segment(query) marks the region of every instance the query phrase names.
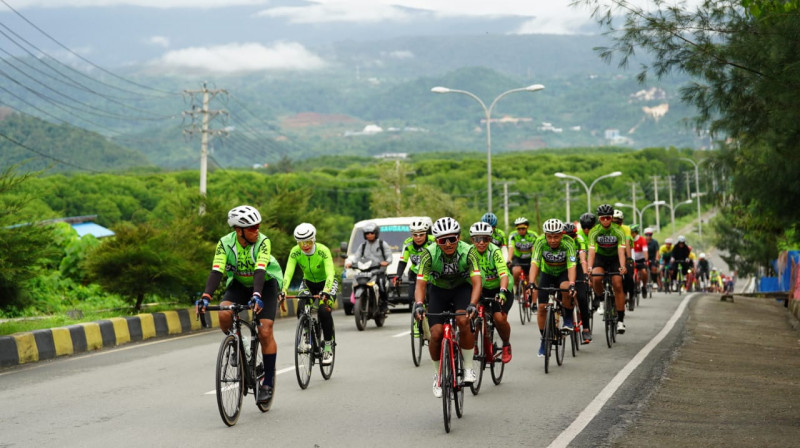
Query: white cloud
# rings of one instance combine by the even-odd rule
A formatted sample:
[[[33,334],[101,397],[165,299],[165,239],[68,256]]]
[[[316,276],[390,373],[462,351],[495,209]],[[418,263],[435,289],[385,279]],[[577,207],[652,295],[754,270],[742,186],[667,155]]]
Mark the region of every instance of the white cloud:
[[[162,36],[153,36],[148,39],[145,41],[149,44],[159,46],[165,48],[169,47],[170,43],[170,41],[168,37]]]
[[[277,70],[314,70],[322,68],[326,65],[325,61],[298,43],[290,42],[281,42],[269,47],[257,43],[231,44],[208,47],[192,47],[168,52],[152,65],[167,69],[186,69],[211,72],[224,73]]]
[[[378,1],[316,1],[306,6],[284,7],[269,8],[259,12],[257,16],[285,19],[291,23],[355,22],[365,23],[369,22],[396,21],[408,20],[412,17],[405,11],[392,5],[384,4]]]
[[[220,8],[234,6],[259,5],[269,4],[271,0],[17,0],[9,2],[15,9],[48,8],[77,7],[99,7],[118,6],[122,5],[164,9],[173,8]],[[13,3],[19,3],[17,6]]]

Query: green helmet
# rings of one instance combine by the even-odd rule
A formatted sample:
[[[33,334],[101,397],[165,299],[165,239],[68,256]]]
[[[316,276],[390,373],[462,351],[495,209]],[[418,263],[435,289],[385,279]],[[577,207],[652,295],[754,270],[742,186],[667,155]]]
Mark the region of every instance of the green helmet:
[[[639,233],[639,225],[637,224],[635,224],[630,226],[630,229],[632,233]]]

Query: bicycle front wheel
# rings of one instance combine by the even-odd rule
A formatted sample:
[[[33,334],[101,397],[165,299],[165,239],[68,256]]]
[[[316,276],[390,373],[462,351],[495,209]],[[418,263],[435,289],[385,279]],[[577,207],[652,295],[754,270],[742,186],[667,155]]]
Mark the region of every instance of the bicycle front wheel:
[[[320,371],[322,376],[325,380],[329,380],[331,378],[334,367],[336,354],[336,349],[335,330],[333,333],[331,343],[332,358],[330,364],[325,364],[320,361]],[[317,334],[320,335],[322,331],[318,331]],[[321,337],[316,340],[322,341]],[[323,344],[325,342],[320,342]]]
[[[524,293],[522,284],[522,280],[520,280],[517,285],[515,293],[515,297],[520,316],[522,326],[526,324],[526,312],[525,308],[526,302],[524,298]]]
[[[554,339],[555,323],[555,315],[552,306],[548,306],[546,316],[546,322],[544,336],[545,357],[544,364],[544,369],[546,374],[549,373],[550,361]]]
[[[611,348],[614,337],[616,330],[616,325],[612,317],[615,304],[610,300],[608,291],[606,292],[604,302],[604,315],[603,317],[605,329],[605,334],[608,348]]]
[[[310,381],[311,370],[313,363],[313,352],[314,348],[312,344],[311,329],[311,322],[308,315],[304,314],[299,318],[296,330],[295,345],[295,368],[297,380],[301,389],[306,389]]]
[[[447,433],[450,433],[450,428],[452,409],[453,390],[452,386],[453,382],[452,373],[450,367],[450,351],[448,342],[444,341],[442,345],[442,355],[440,359],[440,383],[442,391],[442,399],[444,426]]]
[[[244,391],[243,374],[241,354],[237,347],[237,340],[234,335],[227,335],[220,346],[217,362],[216,381],[216,392],[218,408],[223,421],[227,426],[231,426],[235,425],[239,418]],[[232,360],[236,365],[231,365]]]
[[[559,366],[563,365],[563,362],[566,350],[566,337],[563,330],[556,328],[554,333],[555,337],[555,341],[556,361]]]
[[[414,365],[418,367],[421,362],[424,339],[423,331],[421,322],[416,319],[412,312],[411,321],[411,344],[412,358]]]
[[[492,357],[485,362],[490,362],[490,366],[492,379],[495,385],[499,385],[503,376],[505,363],[502,362],[502,347],[495,343],[495,329],[493,325],[487,325],[486,329],[487,339],[487,346],[492,347]]]
[[[473,395],[477,395],[479,392],[481,387],[483,374],[487,361],[487,348],[484,338],[485,324],[485,320],[479,320],[476,324],[476,330],[474,334],[475,345],[474,352],[474,356],[472,362],[473,368],[477,363],[476,376],[476,381],[470,384],[470,389]]]

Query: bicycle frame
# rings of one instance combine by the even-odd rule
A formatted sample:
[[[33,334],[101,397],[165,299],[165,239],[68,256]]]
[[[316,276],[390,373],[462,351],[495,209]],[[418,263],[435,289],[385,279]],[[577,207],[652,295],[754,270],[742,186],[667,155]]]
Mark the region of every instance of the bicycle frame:
[[[445,317],[446,321],[442,324],[443,330],[440,353],[440,362],[438,376],[439,385],[442,389],[444,423],[446,432],[450,433],[450,404],[455,400],[457,417],[461,418],[463,414],[463,385],[458,379],[463,377],[463,370],[462,365],[464,360],[459,361],[461,354],[459,342],[459,330],[454,318],[461,316],[466,316],[465,312],[446,312],[439,313],[428,313],[429,316]]]

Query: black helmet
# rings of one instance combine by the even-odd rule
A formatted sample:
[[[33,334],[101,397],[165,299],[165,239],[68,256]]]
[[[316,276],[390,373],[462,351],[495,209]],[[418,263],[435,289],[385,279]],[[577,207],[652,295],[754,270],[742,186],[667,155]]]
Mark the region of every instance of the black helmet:
[[[563,226],[563,233],[571,237],[575,237],[576,235],[576,230],[575,225],[571,222],[565,222]]]
[[[600,216],[613,216],[614,212],[614,208],[609,204],[601,204],[597,209],[597,215]]]
[[[587,212],[580,216],[579,221],[582,229],[591,229],[596,225],[597,219],[595,215],[591,213]]]

